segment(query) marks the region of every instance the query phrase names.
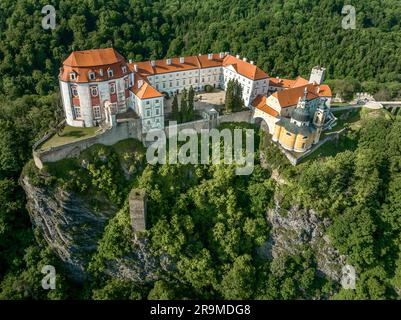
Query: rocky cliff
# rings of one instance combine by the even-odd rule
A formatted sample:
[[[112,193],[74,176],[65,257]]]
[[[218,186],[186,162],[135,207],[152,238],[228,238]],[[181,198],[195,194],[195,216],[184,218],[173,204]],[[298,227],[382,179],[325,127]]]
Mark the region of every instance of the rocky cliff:
[[[276,196],[275,203],[275,207],[268,211],[268,220],[271,227],[270,238],[266,245],[261,249],[261,253],[266,257],[270,259],[275,259],[286,254],[297,254],[306,246],[312,249],[316,257],[318,271],[323,275],[335,281],[340,282],[342,275],[342,268],[346,263],[346,256],[340,255],[338,251],[330,244],[330,240],[326,233],[327,228],[331,223],[330,219],[320,217],[314,210],[301,208],[297,205],[293,205],[291,208],[287,209],[282,208]]]
[[[28,210],[34,227],[40,234],[65,264],[69,276],[74,280],[78,282],[83,282],[87,275],[85,271],[92,254],[96,251],[97,243],[103,233],[105,225],[110,217],[114,215],[116,210],[111,206],[103,206],[101,210],[96,210],[90,206],[88,200],[76,194],[64,191],[58,188],[39,186],[35,186],[27,175],[21,178],[21,183],[26,193]]]

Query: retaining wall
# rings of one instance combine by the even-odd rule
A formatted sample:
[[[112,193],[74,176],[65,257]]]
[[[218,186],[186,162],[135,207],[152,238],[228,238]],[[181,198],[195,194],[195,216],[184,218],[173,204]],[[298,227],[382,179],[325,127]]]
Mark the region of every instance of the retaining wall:
[[[43,169],[43,163],[48,162],[55,162],[67,158],[77,157],[84,150],[95,144],[112,145],[122,140],[130,138],[135,138],[142,141],[142,138],[140,120],[136,120],[120,123],[114,127],[105,129],[105,131],[94,136],[86,139],[76,141],[66,144],[44,150],[37,150],[38,143],[36,145],[36,149],[33,150],[33,156],[35,164],[39,169]],[[47,137],[47,139],[41,139],[42,143],[51,137]]]

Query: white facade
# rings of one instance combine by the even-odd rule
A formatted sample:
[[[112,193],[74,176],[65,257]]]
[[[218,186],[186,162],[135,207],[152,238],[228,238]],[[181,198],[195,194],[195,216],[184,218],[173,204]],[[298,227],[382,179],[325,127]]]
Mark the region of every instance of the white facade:
[[[121,78],[98,82],[81,83],[60,81],[60,86],[64,110],[66,117],[66,121],[68,125],[78,127],[93,127],[99,122],[106,119],[105,104],[110,103],[115,113],[123,113],[131,106],[132,102],[126,98],[126,91],[132,83],[132,77],[128,74]]]

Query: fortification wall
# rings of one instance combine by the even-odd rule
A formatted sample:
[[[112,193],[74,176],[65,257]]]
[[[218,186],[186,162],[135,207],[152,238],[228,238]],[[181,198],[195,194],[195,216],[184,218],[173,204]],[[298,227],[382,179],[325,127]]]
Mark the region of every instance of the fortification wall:
[[[33,154],[34,162],[39,169],[43,169],[43,164],[47,162],[55,162],[67,158],[77,157],[81,152],[95,144],[112,145],[122,140],[130,138],[135,138],[141,141],[144,141],[142,134],[141,121],[140,119],[136,119],[117,123],[119,124],[102,132],[93,137],[82,140],[75,141],[61,146],[55,147],[45,150],[40,150],[38,147],[53,136],[55,132],[49,133],[34,145]],[[212,129],[214,125],[226,122],[252,122],[252,110],[247,110],[245,111],[239,112],[221,116],[218,117],[217,122],[205,119],[179,124],[176,126],[178,131],[185,129],[193,129],[200,133],[202,129]],[[173,127],[167,125],[164,130],[167,136],[172,128]]]
[[[61,146],[55,147],[45,150],[37,150],[37,145],[33,152],[34,162],[39,169],[43,169],[43,163],[50,162],[55,162],[67,158],[77,157],[84,150],[95,144],[112,145],[122,140],[130,138],[135,138],[142,141],[141,132],[140,119],[130,121],[120,123],[116,126],[105,130],[105,131],[87,139],[72,142]],[[47,137],[42,143],[51,137]]]

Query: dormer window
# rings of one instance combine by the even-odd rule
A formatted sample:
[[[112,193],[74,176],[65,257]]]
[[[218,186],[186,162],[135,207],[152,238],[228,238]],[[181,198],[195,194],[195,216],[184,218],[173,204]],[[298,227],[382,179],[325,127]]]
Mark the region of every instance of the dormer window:
[[[94,86],[90,87],[91,96],[93,97],[97,97],[98,95],[98,90],[97,86]]]
[[[112,69],[108,69],[108,77],[113,77],[113,70]]]
[[[75,79],[76,81],[76,74],[77,73],[74,72],[70,73],[70,80],[74,81]]]
[[[126,66],[122,66],[122,72],[125,73],[127,72],[127,67]]]
[[[94,72],[89,72],[89,80],[95,80],[96,78],[96,76]]]

